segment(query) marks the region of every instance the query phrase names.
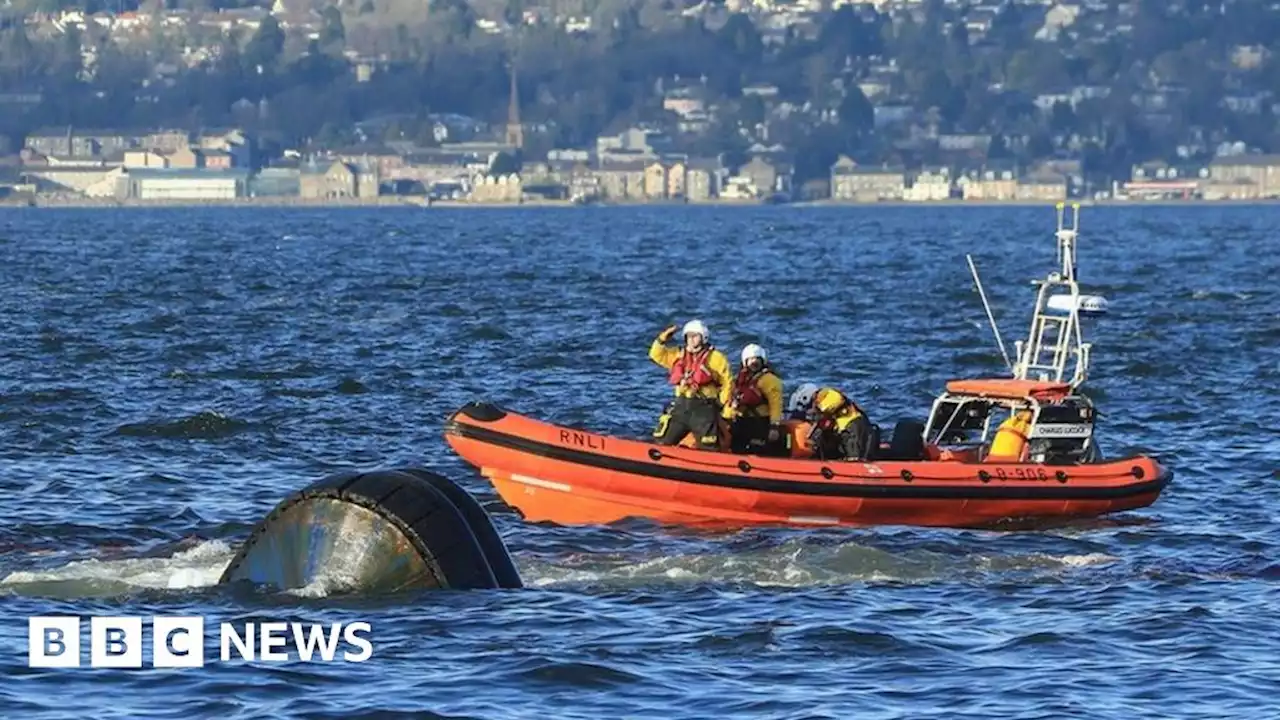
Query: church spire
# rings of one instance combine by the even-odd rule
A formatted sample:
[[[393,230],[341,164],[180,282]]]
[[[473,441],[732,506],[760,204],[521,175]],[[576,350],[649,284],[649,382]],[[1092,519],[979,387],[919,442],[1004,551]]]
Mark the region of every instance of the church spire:
[[[523,148],[523,135],[522,124],[520,119],[517,74],[517,54],[513,52],[510,64],[510,91],[508,115],[505,140],[507,144],[511,145],[518,150]]]

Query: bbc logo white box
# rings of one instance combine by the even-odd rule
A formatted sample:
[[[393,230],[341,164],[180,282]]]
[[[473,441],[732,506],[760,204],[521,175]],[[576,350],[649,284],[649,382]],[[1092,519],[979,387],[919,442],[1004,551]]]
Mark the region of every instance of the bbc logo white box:
[[[34,616],[29,618],[28,641],[28,667],[61,668],[80,667],[80,617]]]
[[[153,657],[153,667],[170,667],[174,668],[193,667],[202,667],[204,663],[204,618],[199,616],[169,616],[153,618],[152,629]]]
[[[142,617],[105,616],[107,617],[92,617],[90,623],[91,631],[90,642],[91,658],[90,663],[91,667],[114,668],[142,668]]]

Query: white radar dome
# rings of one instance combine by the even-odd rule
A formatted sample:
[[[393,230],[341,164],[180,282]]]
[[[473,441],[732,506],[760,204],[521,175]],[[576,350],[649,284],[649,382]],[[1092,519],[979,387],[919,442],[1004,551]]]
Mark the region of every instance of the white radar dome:
[[[1077,306],[1079,314],[1089,316],[1105,315],[1108,311],[1108,303],[1106,299],[1097,295],[1079,295]],[[1047,308],[1068,313],[1072,310],[1073,303],[1073,295],[1054,295],[1047,300]]]

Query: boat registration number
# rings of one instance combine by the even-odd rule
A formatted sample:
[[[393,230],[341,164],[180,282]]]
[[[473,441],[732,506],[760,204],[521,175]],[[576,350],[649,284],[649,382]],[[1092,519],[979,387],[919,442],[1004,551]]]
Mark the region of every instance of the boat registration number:
[[[1050,477],[1044,467],[1034,466],[1026,466],[1012,468],[1007,470],[1003,467],[999,467],[993,470],[991,474],[994,478],[1001,481],[1016,480],[1039,481],[1049,481]]]
[[[1040,425],[1033,428],[1030,437],[1037,438],[1090,437],[1092,430],[1091,425],[1082,423],[1080,424],[1062,424]]]

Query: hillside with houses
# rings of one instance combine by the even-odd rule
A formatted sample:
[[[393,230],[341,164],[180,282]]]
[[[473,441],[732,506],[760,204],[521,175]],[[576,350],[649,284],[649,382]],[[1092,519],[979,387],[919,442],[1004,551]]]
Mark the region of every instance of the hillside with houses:
[[[1078,197],[1248,199],[1280,197],[1280,60],[1271,49],[1280,33],[1280,8],[1257,0],[1002,2],[951,0],[883,0],[860,3],[796,2],[479,3],[433,0],[425,14],[392,0],[336,4],[277,1],[271,6],[15,4],[10,0],[0,26],[0,194],[67,202],[278,200],[304,202],[392,202],[407,198],[504,203],[536,200],[729,202],[1046,201]]]

